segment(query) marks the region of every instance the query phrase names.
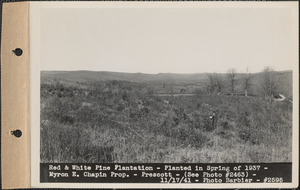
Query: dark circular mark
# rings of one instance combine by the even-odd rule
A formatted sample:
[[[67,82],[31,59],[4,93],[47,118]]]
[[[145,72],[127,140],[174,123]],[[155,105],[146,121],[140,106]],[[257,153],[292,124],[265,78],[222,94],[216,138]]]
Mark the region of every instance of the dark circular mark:
[[[22,136],[22,131],[17,129],[18,130],[11,131],[12,135],[13,135],[18,138]]]
[[[16,49],[11,51],[17,56],[21,56],[23,54],[23,50],[20,48],[16,48]]]

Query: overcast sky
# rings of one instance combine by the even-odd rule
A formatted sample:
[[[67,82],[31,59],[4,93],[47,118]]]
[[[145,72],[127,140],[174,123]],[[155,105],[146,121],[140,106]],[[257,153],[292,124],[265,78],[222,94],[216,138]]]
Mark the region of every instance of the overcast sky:
[[[259,72],[266,66],[272,67],[276,70],[291,70],[293,64],[297,64],[293,52],[295,48],[295,18],[291,9],[277,8],[264,9],[256,8],[194,8],[188,9],[168,8],[136,9],[130,8],[122,9],[118,8],[62,9],[52,8],[43,10],[41,14],[41,56],[42,70],[85,70],[154,73],[190,73],[213,72],[225,72],[230,68],[236,68],[238,72],[242,72],[249,68],[250,72]]]

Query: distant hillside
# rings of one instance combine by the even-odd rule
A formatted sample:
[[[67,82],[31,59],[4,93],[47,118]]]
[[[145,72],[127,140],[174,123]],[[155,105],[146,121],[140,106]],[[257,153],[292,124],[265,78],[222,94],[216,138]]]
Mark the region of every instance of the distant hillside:
[[[109,71],[41,71],[41,82],[44,83],[60,80],[70,83],[87,83],[101,81],[112,81],[110,80],[124,81],[148,83],[152,83],[152,87],[162,83],[172,83],[173,86],[180,86],[180,88],[189,84],[193,85],[192,89],[199,87],[201,88],[205,87],[202,85],[208,84],[208,77],[207,73],[184,74],[164,73],[155,74],[135,73],[107,72]],[[275,74],[275,78],[277,85],[278,93],[281,93],[290,98],[292,98],[292,71],[276,71]],[[253,73],[251,79],[251,91],[255,94],[259,94],[261,89],[260,83],[261,73]],[[242,79],[244,74],[238,72],[237,77],[237,89],[239,89],[237,93],[242,92]],[[228,79],[226,74],[224,73],[218,75],[221,78],[225,85],[228,85]]]
[[[197,81],[206,79],[207,77],[205,73],[193,74],[183,74],[163,73],[155,74],[133,73],[110,72],[104,71],[41,71],[41,78],[44,80],[63,79],[63,80],[83,82],[99,81],[114,80],[122,80],[134,82],[160,81],[176,81],[180,80]]]

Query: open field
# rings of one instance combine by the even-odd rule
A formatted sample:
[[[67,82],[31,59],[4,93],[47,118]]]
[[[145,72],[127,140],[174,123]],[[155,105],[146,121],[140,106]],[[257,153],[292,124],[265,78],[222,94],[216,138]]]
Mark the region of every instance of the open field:
[[[261,93],[259,82],[259,73],[253,75],[251,80],[253,84],[249,90],[249,96],[244,96],[240,81],[244,75],[238,74],[235,95],[230,95],[226,81],[226,74],[221,75],[224,85],[221,93],[207,93],[208,80],[206,74],[140,74],[78,71],[74,72],[67,71],[63,72],[41,71],[41,162],[98,162],[173,163],[195,163],[264,162],[292,162],[292,105],[288,100],[292,100],[292,72],[275,72],[277,88],[277,92],[286,96],[287,100],[278,102],[272,101],[267,101]]]

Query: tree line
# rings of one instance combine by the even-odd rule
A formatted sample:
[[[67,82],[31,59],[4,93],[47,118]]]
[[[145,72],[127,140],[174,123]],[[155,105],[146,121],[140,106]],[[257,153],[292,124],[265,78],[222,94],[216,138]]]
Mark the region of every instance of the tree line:
[[[235,68],[230,68],[226,73],[224,78],[224,74],[214,73],[208,73],[207,75],[208,79],[208,83],[206,87],[208,92],[212,95],[217,93],[219,95],[224,93],[225,91],[230,93],[232,96],[237,94],[237,86],[239,85],[243,92],[244,96],[249,96],[249,93],[253,85],[253,74],[248,71],[248,69],[243,73],[238,73]],[[275,71],[271,68],[266,66],[260,74],[258,86],[261,94],[267,99],[271,101],[273,97],[277,93],[277,85],[275,77]]]

